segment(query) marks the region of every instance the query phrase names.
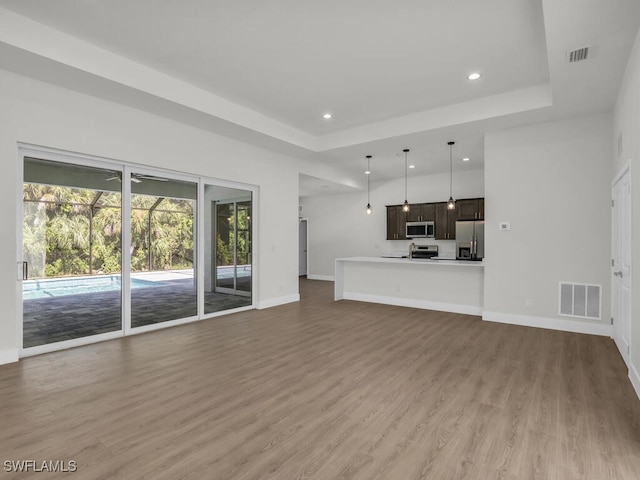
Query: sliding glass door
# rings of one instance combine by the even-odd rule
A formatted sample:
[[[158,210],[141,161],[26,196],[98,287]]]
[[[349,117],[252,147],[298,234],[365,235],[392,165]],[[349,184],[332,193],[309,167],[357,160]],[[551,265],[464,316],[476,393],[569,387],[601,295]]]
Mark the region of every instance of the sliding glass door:
[[[197,316],[197,293],[194,263],[196,249],[195,226],[197,183],[132,172],[130,176],[131,188],[131,265],[130,284],[131,306],[131,328]]]
[[[235,237],[236,243],[235,248],[236,252],[235,273],[235,289],[238,294],[246,294],[250,295],[252,283],[252,262],[251,258],[252,254],[251,201],[237,202],[235,206],[236,213],[235,226]]]
[[[211,313],[223,310],[251,305],[252,301],[253,260],[252,251],[252,192],[247,190],[226,188],[212,185],[205,185],[205,201],[210,214],[205,216],[205,236],[208,240],[205,264],[211,266],[205,273],[205,298],[204,313]]]
[[[240,295],[250,295],[251,289],[251,253],[250,202],[234,202],[230,203],[216,203],[216,230],[217,234],[216,251],[216,291]]]
[[[122,330],[121,259],[121,179],[120,172],[97,168],[30,158],[24,158],[22,238],[23,261],[22,266],[23,348],[32,347]]]
[[[22,348],[35,353],[88,343],[87,337],[112,338],[139,329],[150,330],[168,322],[180,323],[222,311],[252,306],[253,257],[252,212],[253,190],[209,184],[188,175],[117,164],[104,160],[61,154],[44,155],[40,158],[23,153],[22,216],[20,230],[22,293]],[[205,245],[199,257],[198,237]]]

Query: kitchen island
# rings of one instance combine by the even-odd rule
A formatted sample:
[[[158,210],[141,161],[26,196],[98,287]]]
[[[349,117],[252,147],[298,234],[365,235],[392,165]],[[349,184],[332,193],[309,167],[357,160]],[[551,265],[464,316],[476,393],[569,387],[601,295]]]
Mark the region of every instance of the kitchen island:
[[[484,276],[484,265],[482,261],[444,260],[422,260],[403,258],[352,257],[335,259],[335,300],[345,299],[475,315],[481,315],[483,310]]]

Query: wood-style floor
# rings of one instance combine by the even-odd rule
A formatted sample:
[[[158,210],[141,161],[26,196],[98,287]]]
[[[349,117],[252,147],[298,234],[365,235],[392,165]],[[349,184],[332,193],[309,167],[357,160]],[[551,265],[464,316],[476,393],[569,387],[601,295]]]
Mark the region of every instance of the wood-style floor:
[[[11,474],[0,471],[0,478],[163,479],[312,479],[335,480],[479,479],[636,480],[640,478],[640,404],[626,376],[625,366],[612,341],[607,338],[483,322],[476,317],[348,301],[332,302],[332,282],[301,281],[302,302],[259,311],[250,311],[85,347],[28,358],[0,368],[0,460],[77,461],[76,474]]]

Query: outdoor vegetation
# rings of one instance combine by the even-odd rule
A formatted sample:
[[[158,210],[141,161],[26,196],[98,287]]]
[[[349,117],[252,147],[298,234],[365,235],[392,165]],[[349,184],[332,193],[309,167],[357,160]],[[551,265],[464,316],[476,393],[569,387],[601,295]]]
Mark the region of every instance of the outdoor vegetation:
[[[237,240],[237,265],[246,265],[251,263],[250,218],[249,214],[250,210],[246,205],[237,204],[238,208],[234,209],[234,204],[223,204],[218,206],[217,236],[216,259],[218,266],[234,265],[234,244]],[[234,225],[237,216],[237,233],[234,232]]]
[[[117,273],[121,272],[121,242],[122,226],[120,193],[25,183],[23,190],[24,209],[23,226],[23,238],[24,260],[28,262],[29,278],[36,278]],[[136,194],[132,196],[131,233],[131,271],[145,271],[193,268],[194,242],[193,228],[194,202],[190,200],[183,200]]]

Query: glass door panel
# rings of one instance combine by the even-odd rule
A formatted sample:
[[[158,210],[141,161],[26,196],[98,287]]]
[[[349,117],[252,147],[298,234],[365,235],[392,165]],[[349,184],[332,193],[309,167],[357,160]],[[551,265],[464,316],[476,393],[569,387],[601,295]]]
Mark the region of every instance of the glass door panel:
[[[22,284],[23,310],[23,347],[27,348],[122,330],[121,261],[121,173],[105,169],[24,157],[23,206],[23,280]]]
[[[251,228],[251,201],[246,202],[240,202],[236,203],[237,222],[236,227],[236,282],[235,287],[238,292],[251,292],[252,279],[251,264],[252,249]]]
[[[235,231],[234,227],[235,213],[235,203],[216,204],[216,269],[215,274],[216,286],[216,290],[221,291],[228,290],[231,294],[235,289]]]
[[[131,328],[197,316],[197,294],[194,262],[196,249],[195,240],[195,223],[197,188],[196,183],[136,173],[131,173],[131,272],[130,276],[131,298]]]
[[[251,211],[252,201],[252,191],[211,185],[205,185],[205,237],[207,244],[205,251],[205,299],[204,314],[251,305],[252,265]]]

